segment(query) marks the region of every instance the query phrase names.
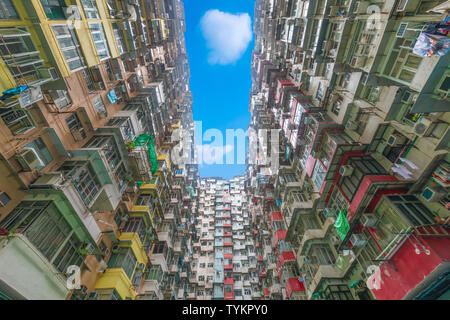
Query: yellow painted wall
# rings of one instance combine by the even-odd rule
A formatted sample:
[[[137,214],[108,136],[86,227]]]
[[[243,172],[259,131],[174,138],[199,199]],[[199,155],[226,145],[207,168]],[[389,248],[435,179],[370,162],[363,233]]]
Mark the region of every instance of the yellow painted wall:
[[[100,277],[97,282],[95,286],[96,289],[110,289],[115,288],[117,292],[121,297],[122,299],[126,299],[128,297],[134,300],[136,297],[136,293],[129,278],[127,276],[122,268],[112,268],[106,270]]]

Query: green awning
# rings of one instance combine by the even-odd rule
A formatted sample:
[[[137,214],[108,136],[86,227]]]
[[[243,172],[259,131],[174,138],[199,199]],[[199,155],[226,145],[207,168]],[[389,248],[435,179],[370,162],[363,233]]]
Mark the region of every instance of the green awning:
[[[345,238],[350,228],[349,224],[346,218],[347,214],[347,210],[343,209],[345,210],[340,210],[338,217],[335,222],[334,225],[342,241]]]
[[[148,134],[143,134],[136,138],[135,142],[135,146],[146,146],[148,157],[152,165],[151,170],[152,174],[154,175],[158,169],[158,165],[157,158],[154,145],[154,140],[152,135]]]

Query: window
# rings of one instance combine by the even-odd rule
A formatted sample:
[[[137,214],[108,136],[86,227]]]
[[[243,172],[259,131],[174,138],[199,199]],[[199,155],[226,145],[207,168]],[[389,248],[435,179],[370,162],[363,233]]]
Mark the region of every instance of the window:
[[[103,290],[96,289],[97,299],[102,300],[123,300],[115,289],[101,289]]]
[[[84,67],[85,65],[84,59],[79,42],[74,30],[66,25],[53,25],[52,28],[59,45],[64,57],[70,71],[75,71],[80,69]]]
[[[25,27],[17,27],[13,28],[0,28],[0,35],[4,38],[0,42],[0,52],[1,56],[13,77],[18,84],[25,84],[25,82],[29,85],[41,82],[42,80],[50,78],[49,74],[45,75],[44,76],[43,69],[48,70],[48,69],[44,64],[39,52],[34,44],[30,34]],[[30,96],[28,105],[32,103],[32,99]],[[20,66],[20,70],[15,66]],[[23,99],[25,104],[25,99]]]
[[[1,0],[0,3],[0,20],[8,20],[19,19],[19,16],[11,0]]]
[[[325,291],[325,296],[327,300],[354,300],[349,288],[347,285],[329,285]]]
[[[63,9],[66,5],[64,0],[40,0],[41,4],[46,15],[48,19],[53,20],[65,20],[66,18]]]
[[[317,259],[317,263],[321,265],[329,265],[334,263],[334,257],[331,250],[328,245],[324,244],[315,244],[317,245],[313,245],[312,252],[311,256],[316,258]]]
[[[212,263],[208,263],[208,267],[210,268],[214,267],[214,264]]]
[[[366,86],[365,88],[364,86],[362,93],[361,98],[370,103],[374,105],[378,102],[381,91],[380,87]]]
[[[424,225],[431,224],[435,223],[435,217],[433,213],[419,200],[414,196],[401,196],[388,196],[388,198],[394,205],[401,214],[411,225],[418,226]]]
[[[131,217],[127,222],[122,231],[123,232],[137,233],[142,243],[144,243],[144,240],[146,235],[146,231],[147,229],[145,223],[143,219],[139,217]]]
[[[112,25],[115,38],[118,46],[119,52],[121,54],[125,53],[127,48],[126,45],[126,41],[125,43],[123,31],[119,29],[118,24],[119,23],[113,22]]]
[[[110,268],[122,268],[125,272],[127,276],[131,279],[136,266],[137,260],[131,248],[121,247],[123,248],[120,248],[118,253],[114,253],[111,257],[109,261],[108,266]]]
[[[102,24],[100,23],[89,23],[89,27],[96,47],[97,53],[101,61],[102,60],[109,58],[110,56]]]
[[[322,101],[324,93],[324,87],[321,82],[320,82],[318,87],[316,95],[316,99],[320,102]]]
[[[67,272],[67,266],[74,265],[80,266],[84,259],[79,252],[82,244],[76,235],[73,228],[55,206],[51,201],[23,201],[4,219],[0,225],[10,231],[24,234],[27,238],[56,269],[63,273]]]
[[[3,192],[1,192],[0,195],[0,205],[4,207],[9,203],[11,199],[8,195],[7,193]]]
[[[120,226],[122,222],[123,212],[121,208],[118,208],[117,211],[114,216],[114,220],[116,224],[119,227]]]
[[[197,293],[198,296],[203,296],[204,295],[204,291],[202,290],[198,290]]]
[[[61,110],[65,108],[71,104],[71,100],[69,95],[67,91],[65,90],[49,90],[44,93],[44,98],[46,102],[50,104],[54,104]]]
[[[78,115],[75,113],[72,114],[65,119],[68,127],[73,137],[76,141],[80,141],[86,138],[87,137]]]
[[[99,96],[93,100],[93,104],[95,108],[98,113],[103,113],[106,118],[108,115],[106,110],[101,96]]]
[[[96,5],[95,0],[81,0],[82,5],[87,19],[100,19]]]
[[[244,289],[244,295],[251,295],[251,289]]]
[[[315,165],[315,166],[312,178],[314,184],[317,189],[320,190],[324,180],[327,172],[326,170],[318,160]]]
[[[390,53],[385,66],[383,73],[388,76],[396,79],[408,85],[413,79],[419,66],[421,63],[423,58],[414,54],[412,51],[412,49],[416,41],[415,36],[408,36],[408,38],[402,38],[398,37],[395,42],[393,49]]]
[[[198,281],[202,282],[200,281],[205,281],[205,277],[203,276],[199,276],[198,279]]]
[[[341,99],[337,99],[339,100],[335,101],[332,107],[332,113],[333,113],[337,116],[338,116],[341,108],[342,101]]]
[[[92,169],[89,163],[85,162],[66,161],[59,170],[62,171],[65,176],[72,179],[74,185],[81,197],[84,203],[89,207],[99,192],[101,187],[97,179],[97,176]]]
[[[200,265],[200,268],[205,268],[206,264],[204,263],[200,263],[199,267]]]
[[[0,108],[0,115],[2,119],[5,124],[9,129],[13,135],[17,135],[24,134],[35,128],[35,123],[33,118],[28,110],[23,109],[19,109],[12,107],[6,108]]]
[[[207,281],[213,281],[213,276],[207,276]]]

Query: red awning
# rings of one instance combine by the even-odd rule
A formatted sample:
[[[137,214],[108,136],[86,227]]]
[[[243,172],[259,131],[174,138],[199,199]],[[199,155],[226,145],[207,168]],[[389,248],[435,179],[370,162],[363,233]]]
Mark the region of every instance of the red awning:
[[[296,278],[289,278],[289,279],[286,285],[286,294],[288,298],[292,295],[292,292],[305,291],[305,288],[303,282],[301,282]]]
[[[285,239],[286,237],[287,231],[285,230],[277,230],[272,242],[272,246],[274,249],[279,240]]]
[[[280,256],[279,258],[281,265],[285,265],[283,264],[287,261],[295,261],[296,258],[294,252],[292,251],[283,251]]]
[[[273,212],[271,213],[270,222],[271,226],[273,223],[273,221],[279,221],[283,219],[281,212]]]

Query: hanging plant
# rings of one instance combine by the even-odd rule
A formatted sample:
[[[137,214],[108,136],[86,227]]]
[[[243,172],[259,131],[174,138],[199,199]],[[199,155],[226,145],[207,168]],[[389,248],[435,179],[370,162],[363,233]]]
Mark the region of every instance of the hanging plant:
[[[89,256],[90,254],[88,250],[80,248],[78,251],[78,253],[84,256]]]
[[[128,152],[130,152],[136,148],[135,142],[133,141],[129,141],[131,142],[126,143],[126,146],[128,150]]]

